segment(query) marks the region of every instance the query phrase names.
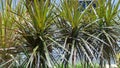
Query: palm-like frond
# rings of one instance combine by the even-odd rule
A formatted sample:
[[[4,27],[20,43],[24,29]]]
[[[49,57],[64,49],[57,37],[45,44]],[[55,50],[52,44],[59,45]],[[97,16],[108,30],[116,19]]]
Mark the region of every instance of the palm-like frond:
[[[113,0],[109,0],[108,2],[105,0],[102,1],[98,0],[98,2],[97,2],[99,7],[95,8],[95,9],[93,8],[94,13],[96,14],[96,18],[98,19],[102,19],[100,20],[97,22],[96,21],[97,27],[97,35],[100,35],[98,36],[97,37],[107,43],[108,45],[100,43],[102,44],[99,44],[104,46],[100,46],[100,50],[104,53],[101,54],[103,57],[104,58],[108,60],[108,62],[110,62],[110,58],[114,57],[115,59],[115,52],[116,54],[115,50],[116,52],[115,48],[120,46],[117,44],[117,40],[119,39],[118,37],[119,35],[118,30],[120,29],[116,28],[115,28],[119,23],[120,22],[116,22],[114,21],[117,16],[119,12],[119,7],[118,9],[120,2],[119,0],[117,4],[113,4],[115,3],[111,1]],[[102,51],[101,49],[102,47]]]
[[[31,67],[39,67],[37,68],[41,67],[45,68],[46,67],[51,67],[52,63],[52,61],[50,61],[50,52],[49,54],[50,48],[48,51],[48,44],[49,44],[47,39],[48,38],[46,37],[51,35],[47,33],[49,32],[47,31],[53,22],[53,20],[54,14],[53,16],[52,11],[53,7],[51,3],[50,5],[48,0],[44,1],[43,0],[37,1],[39,0],[35,0],[30,3],[30,1],[26,1],[25,7],[27,8],[24,10],[23,8],[22,13],[23,11],[23,14],[26,9],[25,16],[26,15],[29,17],[24,17],[24,15],[20,16],[18,20],[16,20],[17,24],[19,28],[19,33],[22,37],[26,45],[31,48],[31,52],[33,49],[33,53],[29,56],[31,57],[28,57],[29,61],[28,60],[27,67],[33,68]],[[17,12],[16,14],[18,14]]]
[[[58,21],[59,23],[57,24],[60,24],[59,28],[62,29],[61,32],[62,35],[64,35],[59,37],[64,37],[64,39],[66,38],[67,40],[65,46],[65,48],[69,51],[63,54],[65,54],[65,60],[63,61],[66,67],[70,58],[70,56],[75,59],[75,56],[74,55],[76,50],[77,55],[79,55],[78,57],[80,58],[84,56],[87,57],[83,59],[86,59],[87,58],[89,62],[90,60],[91,64],[92,62],[91,56],[92,58],[94,57],[95,59],[94,53],[93,53],[95,49],[94,46],[92,50],[90,46],[92,44],[85,40],[90,36],[88,36],[82,33],[83,30],[84,32],[84,25],[87,24],[82,21],[85,20],[84,18],[87,12],[92,4],[92,2],[89,4],[85,10],[81,12],[79,9],[80,7],[79,2],[75,0],[71,1],[67,1],[68,0],[64,1],[61,1],[61,5],[58,13],[56,14],[60,13],[58,19],[57,23]],[[73,59],[72,61],[74,61]]]
[[[1,7],[2,10],[0,14],[0,41],[1,39],[0,44],[0,54],[1,52],[0,56],[1,60],[0,58],[0,64],[4,64],[2,63],[9,61],[7,60],[11,59],[10,55],[8,55],[14,52],[10,51],[15,48],[11,48],[15,46],[16,46],[17,42],[16,44],[17,40],[16,39],[17,35],[16,37],[16,32],[15,27],[16,29],[15,23],[14,19],[13,21],[14,16],[15,15],[9,12],[7,12],[12,10],[12,2],[11,4],[12,0],[2,2],[4,1],[1,0],[0,2],[2,5],[1,4],[2,9]],[[6,65],[10,65],[9,64],[11,61],[6,64]],[[5,65],[2,67],[7,67]],[[14,56],[16,56],[15,54]]]

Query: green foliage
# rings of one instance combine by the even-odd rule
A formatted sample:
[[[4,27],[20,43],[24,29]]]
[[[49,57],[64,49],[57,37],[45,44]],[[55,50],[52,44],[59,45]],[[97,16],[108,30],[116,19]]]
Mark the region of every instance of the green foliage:
[[[115,4],[112,0],[96,0],[98,1],[93,0],[83,11],[83,6],[79,5],[79,1],[77,0],[60,0],[60,5],[56,6],[54,1],[46,0],[19,0],[19,1],[16,6],[13,6],[12,2],[16,0],[0,0],[2,10],[0,14],[0,68],[6,68],[6,66],[9,68],[62,68],[102,68],[104,67],[104,63],[108,63],[111,64],[111,59],[113,59],[117,60],[116,57],[116,53],[118,53],[120,48],[118,44],[117,43],[119,39],[120,34],[119,31],[120,31],[119,26],[120,28],[119,14],[120,0]],[[96,3],[96,7],[91,6]],[[94,62],[98,62],[96,63],[94,65]]]
[[[97,64],[94,64],[93,66],[89,64],[83,63],[78,63],[75,65],[74,66],[69,64],[67,68],[99,68],[101,67]],[[57,65],[59,66],[55,66],[54,68],[65,68],[64,65]]]

